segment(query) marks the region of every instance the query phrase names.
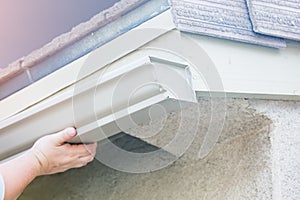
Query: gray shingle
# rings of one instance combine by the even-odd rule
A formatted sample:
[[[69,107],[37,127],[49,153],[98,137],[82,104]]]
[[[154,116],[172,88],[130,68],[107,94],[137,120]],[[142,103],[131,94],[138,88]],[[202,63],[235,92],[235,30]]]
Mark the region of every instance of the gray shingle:
[[[172,6],[172,11],[174,15],[177,28],[183,31],[211,36],[228,39],[254,44],[278,48],[286,48],[285,40],[255,33],[252,29],[252,25],[249,16],[245,0],[171,0]]]
[[[254,30],[256,32],[280,37],[300,41],[300,0],[247,0],[247,4],[249,9],[250,15]]]

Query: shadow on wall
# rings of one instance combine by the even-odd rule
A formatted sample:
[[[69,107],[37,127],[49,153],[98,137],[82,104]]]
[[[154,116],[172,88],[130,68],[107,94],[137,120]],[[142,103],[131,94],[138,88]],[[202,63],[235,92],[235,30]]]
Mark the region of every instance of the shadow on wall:
[[[50,176],[40,177],[33,182],[24,192],[20,199],[24,200],[29,199],[59,200],[76,199],[98,199],[109,200],[120,199],[124,200],[153,199],[246,199],[271,199],[272,185],[269,132],[271,121],[264,116],[249,108],[248,101],[235,99],[227,100],[227,114],[223,133],[213,151],[203,159],[197,159],[199,148],[210,119],[210,99],[200,99],[197,106],[201,113],[201,119],[198,127],[190,127],[191,121],[184,122],[187,133],[193,129],[198,128],[196,139],[184,156],[168,167],[158,171],[144,174],[129,174],[114,170],[102,164],[97,160],[82,169],[71,170],[65,173]],[[159,139],[148,139],[147,143],[131,136],[122,133],[115,142],[121,147],[129,151],[136,152],[152,151],[157,148],[150,144]],[[158,135],[169,135],[173,132],[178,113],[173,113],[167,116],[165,128]],[[151,131],[157,121],[149,126],[142,126],[128,132],[133,133],[140,131]],[[192,113],[195,108],[190,107],[183,111]],[[163,138],[165,136],[152,136]]]

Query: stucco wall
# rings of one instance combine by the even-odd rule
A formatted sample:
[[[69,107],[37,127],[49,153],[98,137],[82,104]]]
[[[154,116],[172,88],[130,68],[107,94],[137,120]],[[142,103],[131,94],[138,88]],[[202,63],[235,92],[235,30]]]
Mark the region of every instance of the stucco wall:
[[[161,170],[143,174],[131,174],[117,171],[102,164],[96,160],[84,168],[77,170],[71,170],[65,173],[51,176],[39,177],[29,186],[20,199],[103,199],[107,200],[120,199],[299,199],[300,161],[299,157],[300,153],[299,141],[300,111],[300,102],[290,102],[230,99],[227,103],[226,121],[224,126],[224,130],[213,150],[206,158],[199,159],[198,154],[210,117],[210,100],[201,98],[197,106],[187,108],[184,112],[191,113],[198,107],[201,114],[198,127],[194,127],[193,115],[183,123],[186,133],[197,129],[197,135],[193,143],[185,154],[178,160],[169,166]],[[124,136],[114,141],[120,146],[136,152],[141,152],[154,147],[137,139],[133,139],[129,136]],[[160,139],[144,139],[152,143],[160,141],[164,138],[169,138],[177,124],[178,114],[173,113],[168,116],[161,136],[154,136]],[[149,125],[128,131],[136,135],[140,132],[144,134],[158,126],[159,120]]]
[[[271,139],[272,147],[271,149],[272,157],[273,185],[273,199],[279,200],[284,199],[295,200],[300,199],[300,102],[268,101],[254,101],[256,102],[251,102],[251,106],[256,109],[265,114],[272,119],[273,123],[273,129],[270,135]]]

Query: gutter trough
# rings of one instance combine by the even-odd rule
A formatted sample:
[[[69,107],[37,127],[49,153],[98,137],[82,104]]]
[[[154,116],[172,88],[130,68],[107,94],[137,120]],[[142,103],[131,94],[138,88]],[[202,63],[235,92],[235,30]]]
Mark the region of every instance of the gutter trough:
[[[191,73],[188,65],[184,63],[180,63],[160,58],[147,56],[118,68],[108,67],[88,76],[39,103],[15,115],[0,121],[0,159],[4,159],[28,149],[38,138],[44,135],[59,131],[69,126],[73,126],[77,128],[78,135],[69,142],[72,143],[84,143],[97,142],[138,125],[148,123],[153,119],[182,108],[191,103],[197,103],[196,94],[193,88],[191,78]]]

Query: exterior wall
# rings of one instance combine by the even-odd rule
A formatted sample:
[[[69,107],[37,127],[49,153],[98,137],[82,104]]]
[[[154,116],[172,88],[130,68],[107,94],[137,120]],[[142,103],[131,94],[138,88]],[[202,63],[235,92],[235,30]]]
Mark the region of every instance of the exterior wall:
[[[251,102],[251,106],[256,109],[265,114],[272,119],[273,123],[273,130],[270,135],[271,139],[272,147],[271,151],[273,160],[272,166],[273,170],[273,196],[275,200],[286,199],[292,200],[300,199],[300,133],[300,102],[296,102],[276,101],[272,102],[266,101],[260,101],[256,102]]]
[[[212,152],[205,158],[199,159],[197,155],[210,118],[209,111],[209,99],[200,98],[198,106],[201,114],[201,120],[198,126],[194,127],[193,116],[183,124],[187,133],[198,128],[197,135],[189,150],[176,162],[164,169],[154,172],[142,174],[132,174],[120,172],[107,167],[96,160],[84,168],[56,175],[38,178],[29,186],[20,199],[106,199],[233,199],[299,199],[300,165],[299,161],[300,149],[298,144],[300,140],[299,130],[300,118],[299,113],[300,102],[249,100],[233,99],[227,100],[227,110],[224,130]],[[152,146],[128,136],[116,141],[118,145],[131,151],[142,151]],[[167,136],[176,129],[178,114],[174,113],[168,116],[162,134]],[[156,121],[150,126],[144,126],[128,132],[136,134],[154,130],[160,121]],[[184,112],[192,113],[194,107],[189,107]]]

